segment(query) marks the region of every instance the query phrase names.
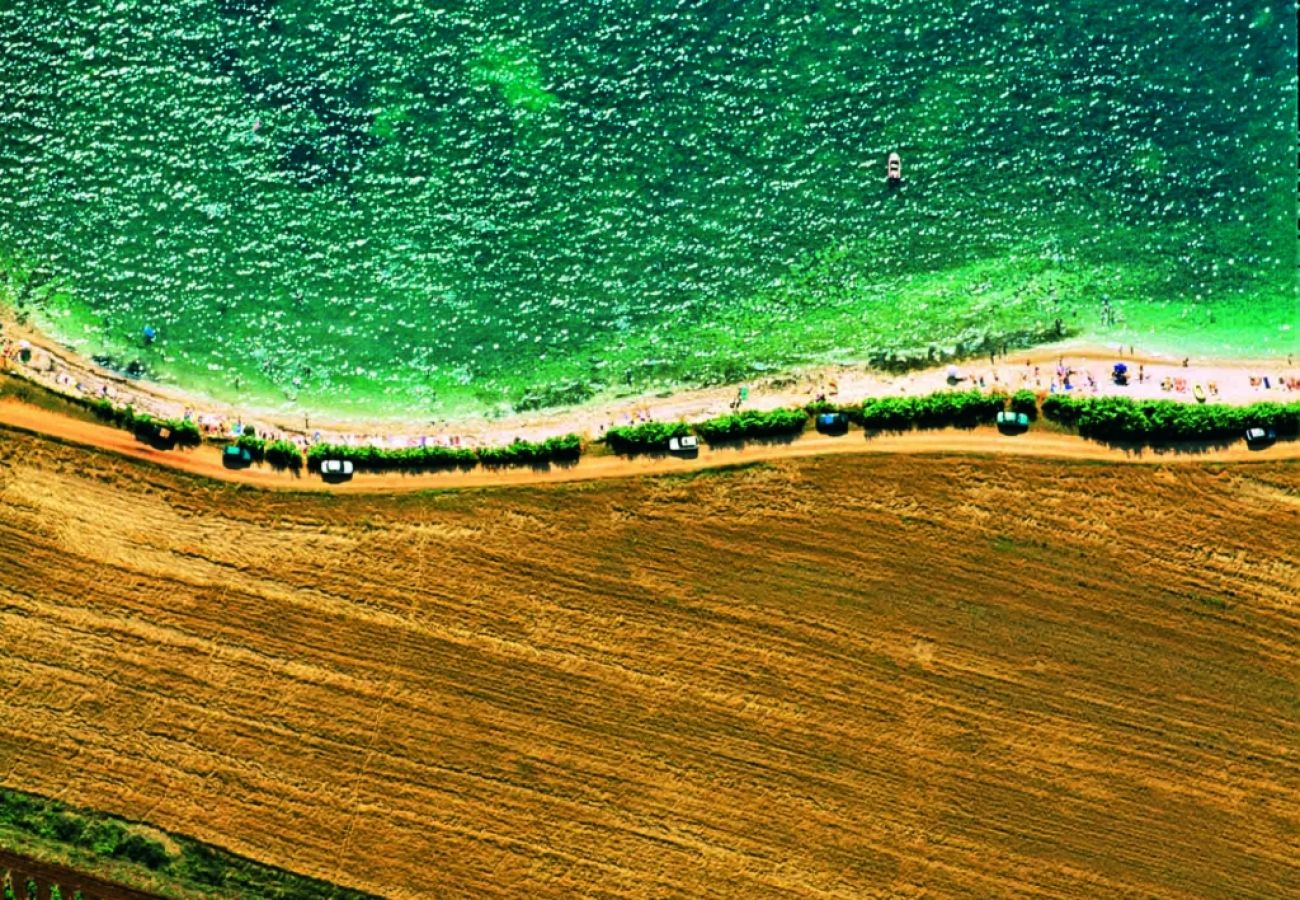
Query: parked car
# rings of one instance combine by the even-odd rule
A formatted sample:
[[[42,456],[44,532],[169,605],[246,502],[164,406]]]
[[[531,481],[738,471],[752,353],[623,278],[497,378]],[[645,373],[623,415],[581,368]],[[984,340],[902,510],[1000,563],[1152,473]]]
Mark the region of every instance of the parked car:
[[[167,450],[173,449],[177,443],[177,438],[172,428],[166,424],[152,423],[153,424],[137,425],[135,431],[137,438],[145,441],[156,449]]]
[[[846,432],[849,424],[846,416],[840,412],[817,414],[815,421],[815,425],[818,432],[829,434],[842,434]]]
[[[228,468],[244,468],[252,464],[252,454],[247,448],[232,444],[225,447],[222,454],[222,461],[224,466]]]
[[[1272,444],[1276,439],[1276,432],[1272,428],[1255,427],[1245,430],[1245,440],[1248,445],[1254,447],[1263,447]]]
[[[320,465],[320,473],[325,480],[332,481],[339,481],[348,480],[353,477],[355,469],[354,464],[351,460],[339,459],[324,459]]]
[[[686,455],[694,455],[698,453],[699,446],[697,437],[692,435],[671,438],[668,443],[668,448],[671,453]]]
[[[996,418],[997,427],[1004,433],[1019,433],[1028,429],[1030,422],[1027,413],[1004,410],[998,412]]]

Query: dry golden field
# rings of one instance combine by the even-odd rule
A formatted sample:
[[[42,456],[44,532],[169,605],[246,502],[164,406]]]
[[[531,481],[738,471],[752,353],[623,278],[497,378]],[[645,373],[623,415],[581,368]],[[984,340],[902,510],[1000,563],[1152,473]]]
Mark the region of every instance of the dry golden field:
[[[394,897],[513,895],[669,896],[1060,895],[1275,897],[1300,894],[1300,608],[1300,466],[1293,464],[1158,466],[930,456],[831,456],[703,474],[505,490],[384,497],[261,493],[0,430],[0,783],[156,824],[282,867]]]

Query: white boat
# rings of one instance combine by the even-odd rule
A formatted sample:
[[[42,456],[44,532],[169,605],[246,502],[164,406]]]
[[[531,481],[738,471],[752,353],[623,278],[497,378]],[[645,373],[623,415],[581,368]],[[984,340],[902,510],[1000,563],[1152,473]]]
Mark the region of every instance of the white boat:
[[[888,156],[887,173],[887,180],[891,183],[895,184],[901,181],[901,160],[898,153],[894,152]]]

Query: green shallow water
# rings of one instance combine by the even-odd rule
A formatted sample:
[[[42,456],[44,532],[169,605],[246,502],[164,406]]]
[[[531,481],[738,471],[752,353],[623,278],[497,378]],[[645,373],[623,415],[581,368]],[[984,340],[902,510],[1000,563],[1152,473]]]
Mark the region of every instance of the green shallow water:
[[[1045,340],[1062,333],[1199,354],[1258,355],[1292,352],[1296,325],[1295,17],[1286,3],[1157,2],[943,3],[476,2],[452,4],[275,0],[133,3],[0,1],[0,295],[85,352],[235,402],[351,415],[423,417],[582,401],[593,394],[741,380],[762,371],[821,360],[885,362]],[[892,191],[882,178],[889,151],[902,154],[905,183]],[[150,347],[139,336],[147,324],[160,334]]]

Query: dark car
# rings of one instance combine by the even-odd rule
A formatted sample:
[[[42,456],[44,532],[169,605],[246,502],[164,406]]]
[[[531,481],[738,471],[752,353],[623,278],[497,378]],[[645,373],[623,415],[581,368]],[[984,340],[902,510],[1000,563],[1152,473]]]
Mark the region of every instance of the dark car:
[[[1030,422],[1027,414],[1006,410],[997,412],[996,421],[998,429],[1004,433],[1011,434],[1016,434],[1026,431],[1029,427]]]
[[[222,464],[227,468],[238,469],[248,467],[252,462],[252,454],[247,448],[236,445],[229,445],[224,448],[222,455]]]
[[[815,425],[818,432],[826,434],[838,435],[847,432],[849,422],[846,416],[841,413],[833,412],[816,415]]]
[[[1262,448],[1270,445],[1276,441],[1276,434],[1275,429],[1259,427],[1252,427],[1245,431],[1245,440],[1248,446],[1255,448]]]

